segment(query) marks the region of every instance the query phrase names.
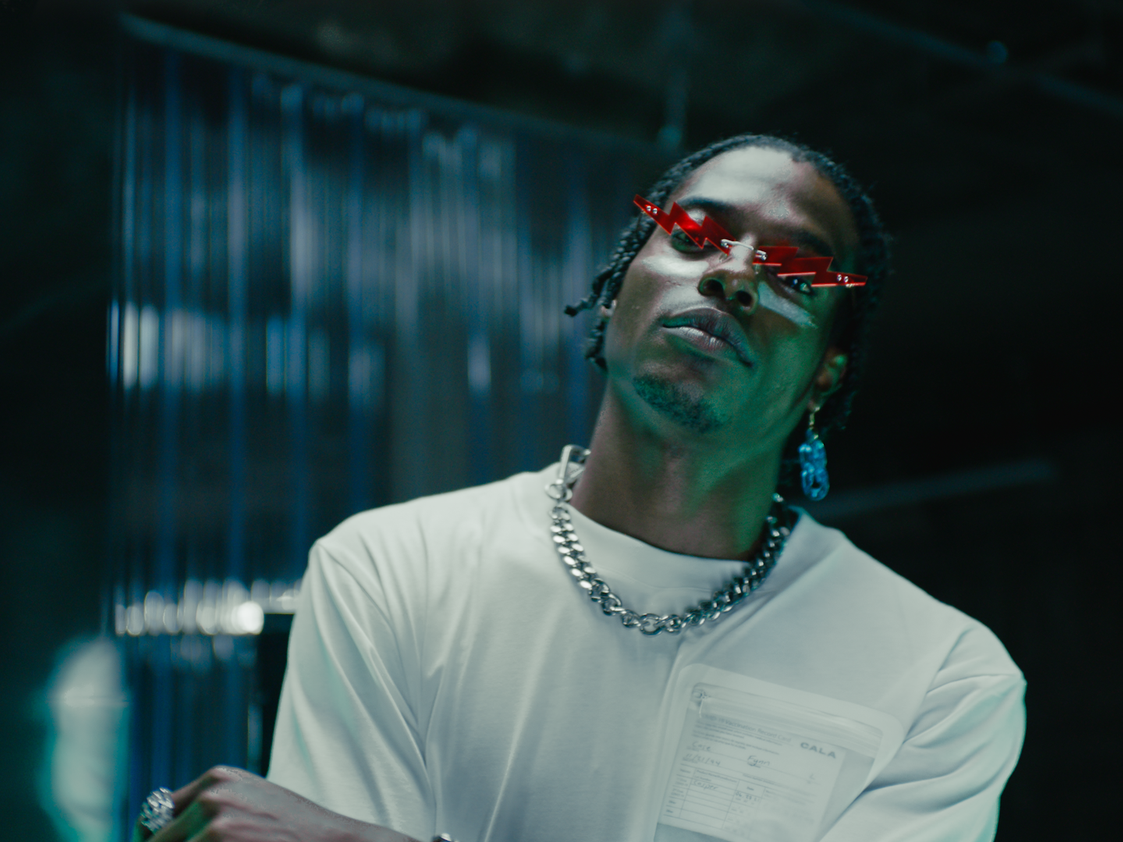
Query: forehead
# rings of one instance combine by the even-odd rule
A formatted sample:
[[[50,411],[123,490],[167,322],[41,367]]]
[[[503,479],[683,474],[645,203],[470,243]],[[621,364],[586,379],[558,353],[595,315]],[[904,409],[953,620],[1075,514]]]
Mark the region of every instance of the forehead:
[[[801,230],[812,234],[832,245],[832,255],[841,260],[855,253],[858,243],[858,234],[850,209],[833,184],[809,163],[794,161],[788,152],[762,147],[745,147],[721,154],[702,165],[689,176],[671,198],[683,204],[693,198],[705,199],[735,208],[735,218],[726,220],[726,224],[745,228],[733,234],[758,233],[758,237],[780,236],[786,231],[793,235]],[[759,239],[757,245],[768,244]]]

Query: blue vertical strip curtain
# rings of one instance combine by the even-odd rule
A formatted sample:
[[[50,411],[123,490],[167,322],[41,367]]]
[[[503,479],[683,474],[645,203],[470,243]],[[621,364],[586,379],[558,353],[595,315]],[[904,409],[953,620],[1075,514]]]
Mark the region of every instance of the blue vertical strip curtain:
[[[269,591],[270,582],[299,580],[312,540],[355,511],[543,468],[566,442],[587,442],[601,380],[581,354],[588,322],[564,317],[563,305],[581,299],[631,212],[630,198],[661,162],[656,152],[410,93],[151,25],[137,25],[126,38],[119,156],[120,260],[109,330],[108,364],[115,393],[112,544],[116,565],[113,614],[127,659],[132,699],[127,816],[156,785],[178,786],[219,761],[262,770],[261,699],[254,680],[255,638],[226,632],[212,608]]]

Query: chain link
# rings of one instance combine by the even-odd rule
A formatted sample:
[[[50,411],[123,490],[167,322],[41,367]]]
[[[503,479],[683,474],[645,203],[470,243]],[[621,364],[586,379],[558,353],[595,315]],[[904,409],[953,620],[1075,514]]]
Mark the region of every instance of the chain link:
[[[682,614],[659,615],[652,613],[639,614],[625,607],[622,601],[596,573],[595,569],[588,561],[573,527],[567,505],[572,496],[572,488],[583,469],[588,450],[568,444],[562,453],[558,477],[544,488],[555,503],[551,511],[551,534],[560,558],[580,588],[586,591],[592,601],[598,603],[606,616],[619,616],[624,627],[637,628],[645,635],[655,635],[663,632],[678,634],[688,627],[697,627],[708,621],[717,621],[759,587],[774,566],[794,525],[796,515],[779,494],[773,494],[773,504],[766,519],[762,546],[741,572],[716,591],[709,600],[704,600]]]

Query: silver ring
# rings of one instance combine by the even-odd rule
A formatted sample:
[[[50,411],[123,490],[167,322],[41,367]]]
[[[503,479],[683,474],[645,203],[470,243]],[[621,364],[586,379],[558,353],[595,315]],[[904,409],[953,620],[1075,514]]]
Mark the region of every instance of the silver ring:
[[[171,791],[166,788],[161,787],[149,794],[145,800],[138,820],[140,824],[154,834],[171,822],[174,817],[174,804]]]

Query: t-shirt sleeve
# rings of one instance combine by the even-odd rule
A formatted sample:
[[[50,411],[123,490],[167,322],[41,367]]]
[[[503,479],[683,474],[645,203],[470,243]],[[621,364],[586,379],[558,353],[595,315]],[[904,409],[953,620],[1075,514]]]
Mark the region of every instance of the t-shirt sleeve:
[[[421,838],[432,837],[431,796],[417,720],[407,687],[414,686],[402,651],[413,648],[409,632],[395,629],[382,583],[368,562],[360,565],[344,548],[320,541],[312,549],[293,624],[267,779],[294,791],[335,812]]]
[[[931,684],[909,733],[895,756],[822,838],[822,842],[980,842],[995,838],[1000,794],[1019,757],[1025,730],[1024,679],[990,632],[980,627],[968,633]],[[977,672],[984,661],[995,662],[995,648],[1009,668],[998,672]]]

